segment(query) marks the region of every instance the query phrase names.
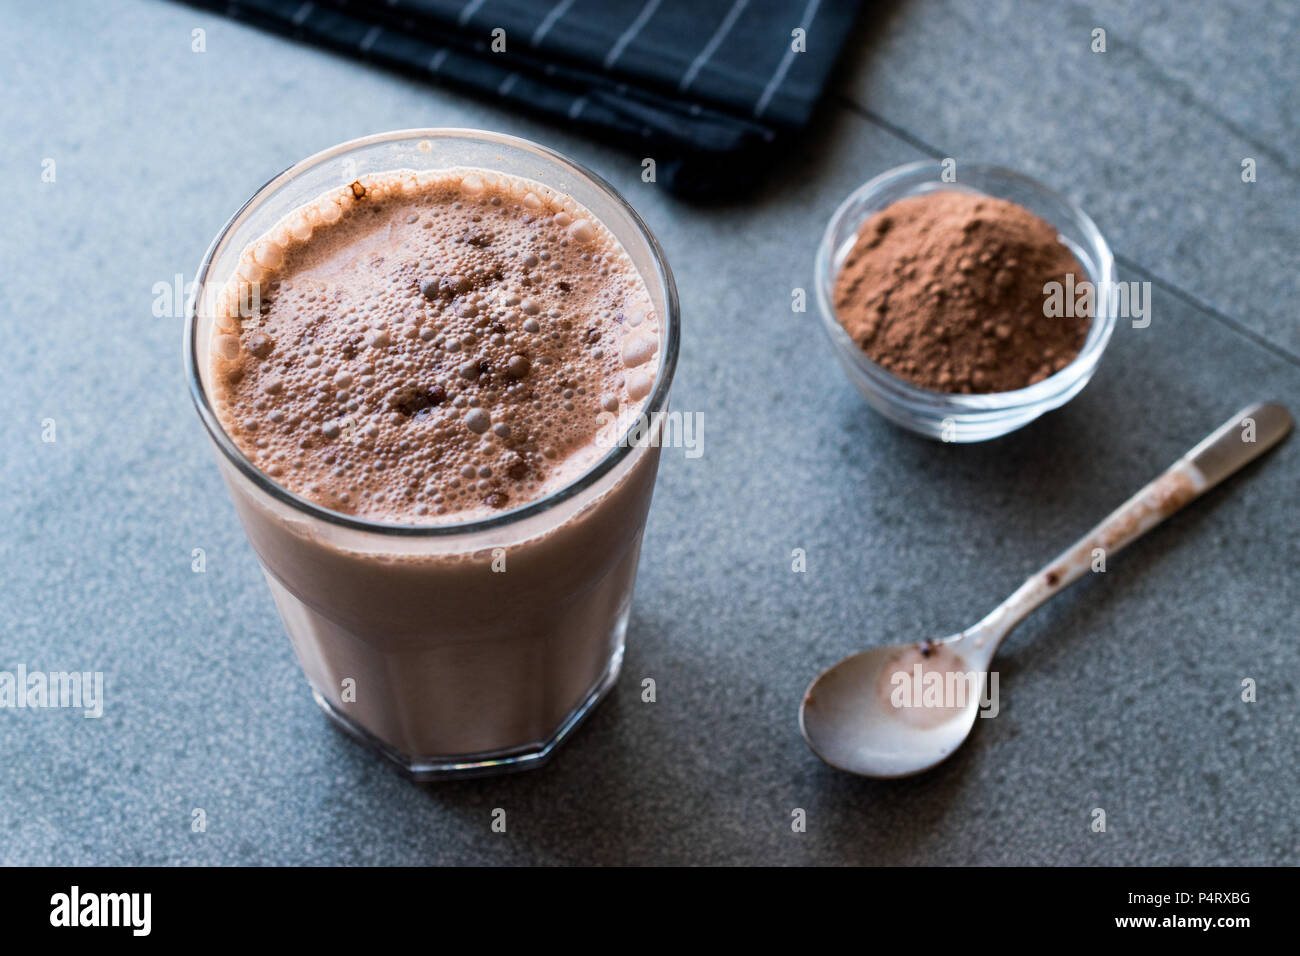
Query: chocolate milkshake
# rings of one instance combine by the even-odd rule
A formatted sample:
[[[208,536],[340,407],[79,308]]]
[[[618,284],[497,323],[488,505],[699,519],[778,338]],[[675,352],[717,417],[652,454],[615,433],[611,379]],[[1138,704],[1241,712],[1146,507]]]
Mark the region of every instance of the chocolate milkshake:
[[[432,171],[376,170],[317,194],[247,241],[211,305],[203,393],[224,437],[222,466],[235,503],[315,696],[328,713],[420,777],[501,769],[538,763],[612,683],[619,666],[642,535],[658,461],[654,441],[627,448],[605,447],[654,400],[663,401],[675,342],[675,300],[655,294],[621,242],[597,215],[560,189],[501,170],[459,166]]]

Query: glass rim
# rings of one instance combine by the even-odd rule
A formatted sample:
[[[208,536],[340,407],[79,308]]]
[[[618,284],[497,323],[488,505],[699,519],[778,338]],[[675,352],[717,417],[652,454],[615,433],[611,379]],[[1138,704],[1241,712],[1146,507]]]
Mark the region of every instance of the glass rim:
[[[855,363],[883,392],[912,405],[953,414],[1011,411],[1040,404],[1070,390],[1080,378],[1094,370],[1114,331],[1116,319],[1105,296],[1101,296],[1084,344],[1073,360],[1041,381],[1021,388],[998,392],[965,394],[939,391],[918,386],[880,366],[855,344],[838,320],[827,289],[834,281],[835,231],[857,203],[897,182],[942,168],[941,161],[932,159],[915,161],[888,169],[854,189],[836,208],[824,231],[815,256],[816,292],[823,325],[835,344],[854,358]],[[996,164],[970,161],[961,163],[962,169],[1014,181],[1059,204],[1068,211],[1093,247],[1084,251],[1096,259],[1097,285],[1114,284],[1116,272],[1113,253],[1096,223],[1079,204],[1028,175]],[[939,184],[935,188],[967,188],[961,183]]]
[[[539,515],[589,489],[621,463],[638,444],[628,439],[642,417],[664,410],[679,354],[680,332],[679,302],[675,282],[660,243],[639,214],[609,182],[587,167],[550,148],[521,137],[474,128],[440,127],[396,130],[352,139],[310,155],[286,168],[257,189],[221,227],[202,258],[195,279],[195,293],[187,307],[183,348],[190,394],[206,430],[225,458],[260,490],[276,500],[321,521],[355,531],[406,537],[449,537],[501,529]],[[259,199],[304,172],[353,149],[406,139],[473,140],[500,143],[539,155],[590,181],[628,216],[650,251],[665,297],[665,342],[654,385],[639,416],[611,449],[578,478],[544,496],[492,517],[463,522],[420,524],[376,521],[335,511],[287,489],[253,464],[226,433],[215,413],[203,384],[198,353],[199,308],[216,251]]]

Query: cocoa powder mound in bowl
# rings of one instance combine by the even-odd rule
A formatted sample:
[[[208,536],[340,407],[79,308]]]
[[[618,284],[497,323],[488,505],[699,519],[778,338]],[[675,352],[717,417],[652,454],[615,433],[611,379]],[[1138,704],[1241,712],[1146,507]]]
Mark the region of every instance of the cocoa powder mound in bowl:
[[[875,412],[909,431],[948,442],[979,442],[1007,434],[1073,399],[1090,381],[1116,327],[1115,311],[1104,293],[1115,285],[1114,257],[1096,224],[1076,203],[1021,173],[991,164],[925,160],[886,170],[854,190],[833,213],[815,255],[815,294],[822,327],[847,378]],[[1055,317],[1071,293],[1065,290],[1048,305],[1042,286],[1071,273],[1098,293],[1072,320]],[[947,211],[937,216],[917,215],[922,205]],[[897,217],[895,206],[913,213]]]
[[[833,299],[836,319],[859,347],[879,366],[921,388],[957,394],[1000,393],[1026,388],[1065,368],[1080,354],[1092,323],[1091,316],[1048,317],[1044,309],[1046,284],[1089,281],[1089,275],[1072,251],[1060,241],[1055,227],[1017,203],[987,195],[946,189],[901,198],[866,219],[834,282]]]

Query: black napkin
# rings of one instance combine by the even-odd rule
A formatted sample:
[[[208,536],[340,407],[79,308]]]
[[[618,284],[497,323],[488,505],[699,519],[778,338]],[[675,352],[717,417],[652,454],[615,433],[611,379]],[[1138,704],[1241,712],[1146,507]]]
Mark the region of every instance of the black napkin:
[[[266,28],[513,104],[635,147],[656,162],[656,180],[685,195],[734,193],[754,183],[782,134],[806,125],[851,26],[858,0],[313,0],[183,0]],[[803,52],[797,52],[795,30],[802,30]]]

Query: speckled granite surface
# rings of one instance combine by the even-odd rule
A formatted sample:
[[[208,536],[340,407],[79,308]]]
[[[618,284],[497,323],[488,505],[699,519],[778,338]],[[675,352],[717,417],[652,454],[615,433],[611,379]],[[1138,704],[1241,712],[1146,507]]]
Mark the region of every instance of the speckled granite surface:
[[[958,3],[893,4],[863,29],[825,115],[761,196],[712,209],[686,206],[640,180],[638,159],[488,106],[173,5],[131,1],[112,15],[98,3],[42,4],[11,18],[0,41],[0,164],[9,186],[0,288],[6,344],[0,355],[0,669],[103,670],[107,695],[101,720],[66,711],[0,711],[0,863],[1300,863],[1296,599],[1300,442],[1293,440],[1038,613],[1011,637],[999,661],[1003,712],[935,773],[895,784],[852,779],[819,764],[797,734],[798,697],[814,672],[861,646],[960,628],[1239,406],[1269,396],[1300,406],[1297,227],[1295,10],[1276,3],[1235,3],[1258,32],[1210,4],[1034,6],[992,3],[977,22]],[[623,681],[549,767],[520,777],[417,788],[330,727],[311,701],[183,388],[180,318],[155,314],[155,284],[190,275],[216,229],[264,180],[292,161],[357,134],[421,125],[489,127],[541,140],[589,164],[623,190],[661,237],[681,289],[685,334],[673,405],[706,416],[703,458],[666,451],[647,535]],[[835,366],[813,315],[790,313],[790,289],[810,285],[813,248],[833,207],[866,177],[931,153],[1014,164],[1083,202],[1116,248],[1124,278],[1157,280],[1151,328],[1120,328],[1093,384],[1068,407],[1003,440],[965,448],[928,443],[892,428],[868,411]],[[1108,28],[1109,53],[1085,53],[1092,24]],[[1259,157],[1258,183],[1239,182],[1242,156]],[[641,704],[637,684],[655,677],[659,702]],[[808,573],[790,573],[791,549],[807,549]],[[1089,831],[1092,808],[1107,810],[1107,833]],[[1240,702],[1244,677],[1258,681],[1258,702]],[[206,29],[207,53],[191,53],[192,29]],[[793,809],[807,810],[807,833],[791,832]],[[191,572],[191,549],[205,549],[206,573]],[[509,815],[505,835],[489,828],[496,807]],[[207,832],[191,831],[194,808],[206,812]],[[55,160],[56,182],[41,182],[44,159]]]

